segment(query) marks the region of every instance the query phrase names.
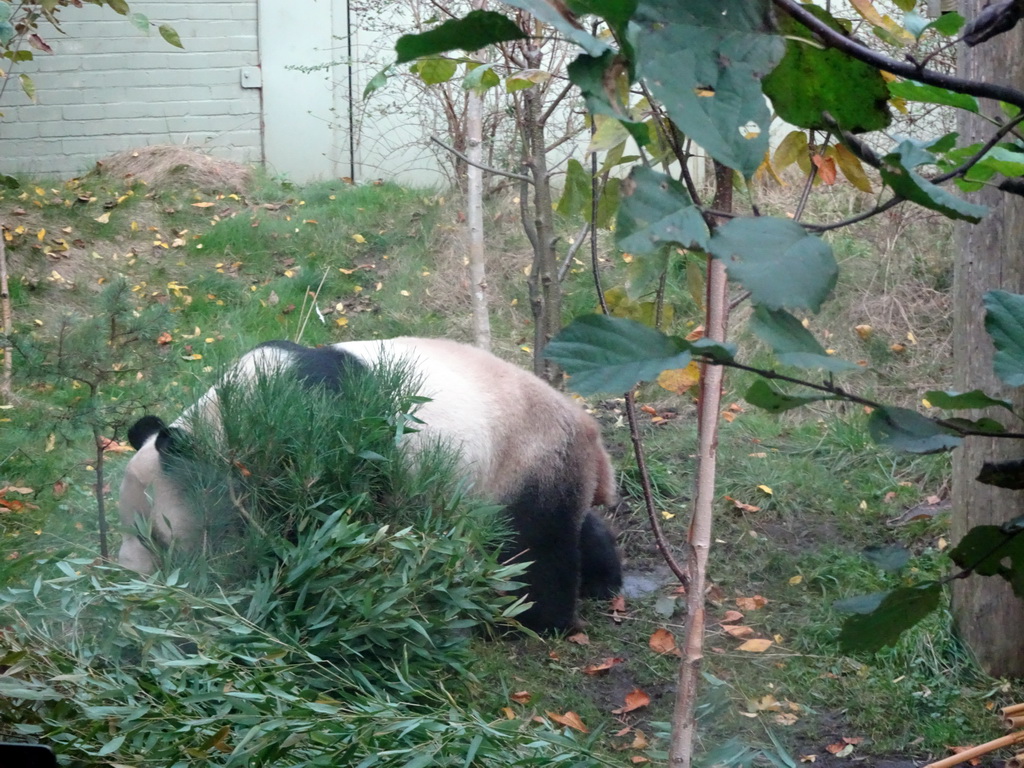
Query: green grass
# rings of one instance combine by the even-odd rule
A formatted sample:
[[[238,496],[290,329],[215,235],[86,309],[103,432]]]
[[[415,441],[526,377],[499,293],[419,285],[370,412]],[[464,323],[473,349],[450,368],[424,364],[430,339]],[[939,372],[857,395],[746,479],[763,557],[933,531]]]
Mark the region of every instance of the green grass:
[[[705,670],[720,683],[707,686],[701,737],[709,747],[737,735],[765,744],[765,726],[801,754],[819,752],[842,736],[866,738],[854,754],[936,755],[948,746],[993,737],[997,726],[986,705],[1024,698],[1024,690],[984,678],[957,643],[944,609],[913,630],[894,648],[873,656],[843,657],[836,642],[842,617],[830,606],[839,599],[942,575],[949,564],[941,553],[948,535],[945,518],[890,528],[885,522],[941,490],[949,475],[948,456],[896,457],[871,443],[860,407],[826,404],[773,418],[742,403],[750,376],[730,372],[725,401],[742,405],[732,422],[722,422]],[[162,301],[172,312],[164,354],[175,360],[173,378],[151,382],[162,398],[161,416],[172,418],[210,385],[223,365],[259,341],[284,337],[312,344],[348,339],[413,334],[468,338],[453,208],[436,197],[389,184],[354,188],[337,182],[287,189],[263,177],[247,198],[200,195],[186,189],[127,189],[89,177],[72,188],[28,181],[24,193],[0,192],[0,219],[26,228],[8,243],[15,276],[12,294],[19,333],[38,333],[61,307],[91,307],[98,280],[123,271],[138,287],[139,301]],[[647,642],[656,628],[667,627],[681,644],[686,615],[650,541],[620,404],[608,400],[595,408],[619,467],[629,509],[615,516],[631,567],[653,572],[663,583],[651,594],[630,598],[617,624],[602,605],[586,605],[589,644],[525,639],[473,642],[472,706],[486,717],[501,719],[507,706],[519,718],[574,710],[593,731],[609,759],[627,760],[635,732],[616,736],[625,723],[641,730],[657,750],[672,710],[677,659],[652,652]],[[885,233],[872,229],[833,241],[844,270],[835,301],[810,322],[845,359],[868,361],[881,370],[852,376],[851,389],[891,400],[914,404],[923,385],[941,385],[948,372],[942,325],[931,322],[949,278],[928,221],[910,222],[898,247],[879,249]],[[20,379],[18,407],[1,412],[0,482],[34,489],[23,497],[37,508],[0,514],[4,564],[43,550],[93,557],[96,539],[90,447],[80,429],[57,421],[59,411],[78,396],[77,390]],[[645,386],[642,403],[680,415],[659,426],[643,416],[646,447],[666,535],[680,554],[687,527],[696,447],[692,399]],[[530,333],[523,274],[525,243],[512,225],[494,234],[491,280],[496,348],[525,366]],[[767,597],[764,608],[745,612],[742,623],[775,644],[763,654],[741,652],[719,623],[740,597]],[[681,259],[672,264],[667,294],[674,332],[687,333],[699,319]],[[587,257],[583,254],[568,278],[567,317],[596,307]],[[867,545],[899,543],[916,556],[902,573],[883,574],[860,554]],[[601,269],[605,290],[644,279],[639,267],[609,254]],[[767,366],[772,361],[743,331],[741,308],[732,325],[747,360]],[[797,705],[795,724],[778,725],[775,710],[755,710],[765,696]],[[649,707],[616,716],[626,694],[638,688],[652,697]],[[866,285],[887,288],[892,301],[865,302]],[[583,669],[610,657],[624,660],[601,676]],[[52,238],[81,238],[64,257]],[[112,455],[112,494],[125,459]],[[852,328],[872,324],[874,333],[864,340]],[[111,201],[110,224],[96,222]],[[50,270],[64,271],[64,281],[48,280]],[[522,690],[531,695],[525,704],[510,697]],[[725,496],[759,509],[744,511]],[[324,318],[310,310],[313,294]],[[636,299],[649,300],[649,283]]]

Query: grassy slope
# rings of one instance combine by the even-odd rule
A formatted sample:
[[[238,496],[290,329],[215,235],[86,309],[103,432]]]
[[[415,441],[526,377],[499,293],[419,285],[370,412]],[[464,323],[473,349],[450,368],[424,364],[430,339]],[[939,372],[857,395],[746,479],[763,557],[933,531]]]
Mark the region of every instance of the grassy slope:
[[[948,631],[946,614],[934,616],[894,648],[874,658],[842,658],[835,649],[839,618],[829,607],[834,599],[886,588],[907,578],[943,572],[944,519],[888,527],[885,522],[931,495],[943,495],[949,466],[945,457],[903,458],[882,453],[866,438],[859,410],[825,406],[777,420],[741,405],[745,378],[730,375],[726,402],[741,404],[721,430],[717,549],[712,553],[711,631],[706,671],[714,677],[704,708],[707,747],[738,733],[765,744],[765,726],[789,743],[793,755],[819,754],[844,737],[860,738],[855,754],[938,755],[946,745],[976,742],[994,736],[994,719],[987,708],[1021,694],[978,674]],[[388,185],[352,188],[338,181],[288,191],[265,181],[245,199],[199,194],[187,189],[126,189],[109,180],[87,179],[74,186],[28,185],[0,198],[0,220],[9,228],[16,320],[20,332],[31,332],[68,307],[89,308],[98,281],[123,272],[138,286],[140,301],[165,301],[175,317],[165,354],[183,358],[173,380],[152,382],[166,393],[162,415],[171,417],[209,384],[219,366],[259,340],[287,337],[309,343],[397,334],[444,335],[467,340],[467,307],[452,211],[440,199]],[[660,587],[628,601],[626,615],[613,623],[602,606],[588,606],[589,643],[524,641],[479,644],[478,707],[488,714],[574,711],[624,757],[643,753],[635,730],[615,736],[627,723],[657,747],[671,715],[675,659],[652,652],[647,639],[662,627],[681,637],[685,618],[650,542],[639,499],[629,497],[615,517],[632,567]],[[942,318],[948,274],[931,221],[904,219],[877,224],[834,243],[845,270],[837,301],[811,323],[843,357],[870,361],[879,375],[861,374],[852,385],[866,393],[910,403],[921,386],[944,383],[949,329]],[[0,481],[34,488],[31,510],[0,514],[4,557],[16,558],[45,545],[87,554],[95,552],[95,524],[85,437],[63,429],[70,442],[52,451],[54,408],[76,394],[71,388],[43,391],[21,381],[21,402],[0,414]],[[642,399],[669,421],[644,425],[667,534],[676,545],[684,539],[695,440],[690,400],[650,387]],[[528,311],[523,291],[524,246],[506,226],[491,263],[496,348],[527,366]],[[718,622],[745,596],[768,599],[739,622],[775,644],[763,653],[744,653]],[[628,489],[637,489],[619,402],[595,404]],[[917,556],[909,573],[885,574],[859,556],[863,546],[891,543],[907,544]],[[698,319],[678,265],[670,292],[680,330]],[[589,311],[594,303],[583,265],[570,278],[572,312]],[[636,688],[651,696],[651,705],[630,713],[612,714]],[[605,269],[606,286],[622,283],[634,267],[613,259]],[[584,668],[608,658],[623,659],[604,675],[585,674]],[[324,322],[309,313],[310,291],[317,292]],[[741,309],[734,327],[745,344]],[[853,327],[873,326],[865,341]],[[723,497],[759,508],[746,511]]]

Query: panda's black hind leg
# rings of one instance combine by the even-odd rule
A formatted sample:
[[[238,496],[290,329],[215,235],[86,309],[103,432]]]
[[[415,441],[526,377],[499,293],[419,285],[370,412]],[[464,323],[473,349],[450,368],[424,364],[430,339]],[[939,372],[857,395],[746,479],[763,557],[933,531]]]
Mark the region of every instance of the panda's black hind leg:
[[[617,547],[615,537],[605,520],[593,511],[588,511],[583,520],[580,531],[580,594],[581,598],[610,599],[621,591],[623,581],[622,566]]]

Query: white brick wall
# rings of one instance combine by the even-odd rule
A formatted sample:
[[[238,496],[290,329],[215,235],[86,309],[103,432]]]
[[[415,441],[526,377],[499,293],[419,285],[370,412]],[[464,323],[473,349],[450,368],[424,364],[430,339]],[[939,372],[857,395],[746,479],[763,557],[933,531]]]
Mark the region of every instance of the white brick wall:
[[[53,56],[34,50],[35,60],[16,65],[13,71],[27,73],[37,85],[37,104],[30,103],[16,81],[8,82],[0,101],[0,172],[71,176],[89,170],[97,160],[116,151],[151,144],[188,144],[240,162],[262,162],[261,111],[260,89],[241,87],[241,68],[258,66],[256,0],[216,0],[209,2],[178,0],[131,0],[131,11],[145,14],[153,22],[171,24],[180,35],[185,51],[166,44],[154,27],[148,36],[108,8],[65,8],[61,16],[65,36],[45,26],[41,33],[54,50]]]

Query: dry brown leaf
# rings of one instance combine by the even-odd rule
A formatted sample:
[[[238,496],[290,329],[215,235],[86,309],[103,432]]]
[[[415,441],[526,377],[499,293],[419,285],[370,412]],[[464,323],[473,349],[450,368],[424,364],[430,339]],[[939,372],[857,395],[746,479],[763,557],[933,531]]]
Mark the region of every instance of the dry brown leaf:
[[[726,495],[724,499],[733,503],[734,507],[742,511],[749,512],[756,512],[760,511],[760,507],[742,502],[730,496]]]
[[[625,612],[626,610],[625,598],[621,595],[618,595],[611,600],[611,610],[618,612]]]
[[[567,637],[566,640],[571,643],[585,646],[590,644],[589,638],[585,632],[577,632]]]
[[[510,695],[510,699],[515,702],[522,705],[528,704],[532,697],[532,694],[528,691],[521,691],[515,692]]]
[[[515,713],[510,707],[503,707],[501,710],[502,714],[509,720],[517,719]]]
[[[757,610],[764,607],[768,603],[767,599],[760,595],[756,595],[752,597],[742,597],[736,598],[736,603],[739,608],[746,611]]]
[[[623,714],[649,705],[651,700],[649,695],[637,688],[625,695],[625,703],[623,707],[612,710],[612,714]]]
[[[642,764],[650,762],[649,758],[639,755],[635,755],[630,757],[630,762],[634,764]]]
[[[735,638],[743,638],[752,636],[754,632],[753,628],[743,625],[722,625],[722,628],[726,633]]]
[[[549,718],[562,725],[566,726],[583,733],[589,733],[589,729],[584,725],[578,714],[569,710],[563,715],[558,714],[547,710],[546,714]]]
[[[773,643],[773,641],[768,639],[752,639],[745,642],[738,647],[737,650],[746,652],[757,653],[765,652]]]
[[[818,173],[824,183],[831,186],[835,183],[837,174],[835,160],[830,157],[825,157],[815,154],[811,158],[818,170]]]
[[[604,659],[602,662],[584,667],[582,671],[586,674],[591,675],[600,675],[606,673],[613,667],[624,662],[626,659],[619,657],[610,657]]]
[[[649,639],[649,645],[651,649],[660,654],[673,653],[678,653],[678,650],[675,639],[671,632],[664,628],[658,628]]]
[[[720,624],[730,623],[742,620],[744,618],[744,614],[735,610],[727,610],[720,622]]]

